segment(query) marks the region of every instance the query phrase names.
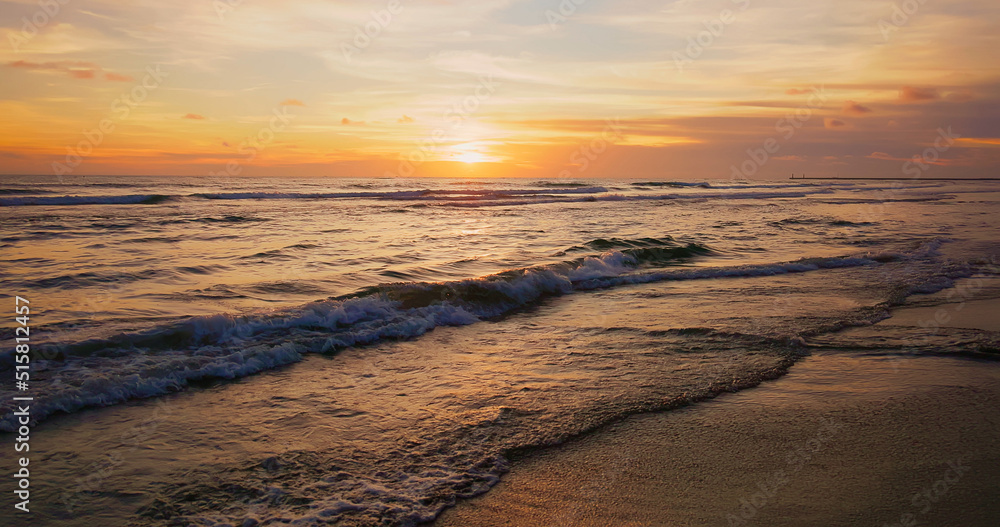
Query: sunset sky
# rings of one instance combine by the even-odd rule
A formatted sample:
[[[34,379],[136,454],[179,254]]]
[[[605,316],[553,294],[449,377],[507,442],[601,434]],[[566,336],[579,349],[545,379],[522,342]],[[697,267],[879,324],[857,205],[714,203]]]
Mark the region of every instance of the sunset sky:
[[[907,177],[1000,177],[1000,37],[1000,1],[984,0],[911,0],[896,3],[865,0],[810,2],[786,0],[575,0],[384,1],[210,0],[193,1],[21,0],[0,2],[3,41],[0,45],[0,174],[131,174],[341,176],[462,176],[729,178],[738,173],[757,179],[787,178],[790,174]]]

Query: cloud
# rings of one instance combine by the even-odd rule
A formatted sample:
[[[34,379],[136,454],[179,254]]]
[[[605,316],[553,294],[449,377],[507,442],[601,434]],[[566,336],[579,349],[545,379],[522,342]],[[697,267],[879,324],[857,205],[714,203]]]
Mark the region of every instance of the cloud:
[[[94,79],[98,73],[103,72],[103,68],[95,63],[82,61],[33,62],[22,60],[7,63],[8,67],[25,69],[35,71],[45,71],[57,73],[64,73],[73,78],[80,79]],[[106,71],[104,75],[105,80],[114,81],[127,82],[134,81],[133,77]]]
[[[182,119],[203,120],[205,119],[205,117],[199,114],[188,113],[182,117]]]
[[[772,158],[776,160],[791,161],[804,161],[805,159],[804,157],[797,155],[785,155],[783,156],[779,156]]]
[[[35,71],[48,71],[58,73],[65,73],[75,78],[84,79],[89,79],[94,77],[94,70],[100,70],[100,67],[93,63],[80,61],[65,61],[40,63],[21,60],[7,63],[8,67],[25,69]]]
[[[22,60],[7,63],[8,67],[31,69],[51,70],[60,71],[68,71],[71,67],[94,69],[101,69],[98,65],[90,62],[80,61],[64,61],[39,63]]]
[[[1000,81],[991,59],[991,16],[1000,3],[971,0],[967,10],[928,5],[921,23],[894,34],[892,44],[884,46],[873,21],[887,17],[885,4],[854,0],[822,17],[807,3],[767,2],[739,15],[740,32],[729,32],[683,71],[672,72],[670,51],[684,53],[685,37],[696,37],[703,20],[716,19],[722,6],[709,2],[603,2],[578,9],[570,23],[559,25],[559,46],[541,8],[509,0],[493,0],[461,6],[440,0],[411,4],[378,39],[347,65],[340,48],[367,19],[369,8],[353,2],[253,2],[252,12],[228,12],[222,25],[213,9],[166,1],[158,9],[102,0],[59,14],[18,54],[0,52],[0,78],[12,88],[0,105],[12,123],[29,123],[25,134],[10,133],[0,149],[21,145],[36,165],[0,166],[0,171],[35,170],[42,172],[81,127],[93,127],[93,109],[106,109],[110,100],[143,79],[145,66],[161,64],[169,80],[129,122],[143,132],[116,139],[115,162],[137,173],[148,163],[174,163],[162,150],[234,153],[247,119],[271,107],[314,114],[303,126],[313,139],[291,153],[283,141],[250,170],[270,170],[268,163],[321,167],[330,159],[397,168],[399,153],[409,152],[425,127],[434,128],[445,110],[476,96],[476,111],[447,137],[447,144],[496,139],[510,146],[491,146],[489,152],[512,159],[509,175],[520,175],[519,166],[557,174],[578,147],[603,136],[607,118],[621,117],[623,139],[594,165],[593,175],[710,173],[725,176],[747,146],[774,135],[783,144],[781,154],[797,154],[816,166],[828,165],[825,154],[852,161],[854,171],[866,177],[894,163],[863,158],[870,152],[920,153],[936,138],[936,127],[951,125],[963,136],[1000,138]],[[951,155],[974,150],[981,163],[974,169],[986,175],[1000,170],[1000,148],[968,143]],[[213,110],[212,123],[161,125],[184,117],[183,108],[204,108],[205,100],[222,101],[226,109]],[[774,128],[799,108],[814,115],[788,142]],[[373,120],[372,125],[334,117],[343,112]],[[75,79],[69,70],[93,70],[90,80]],[[937,99],[911,102],[929,87]],[[222,147],[220,133],[232,135],[232,147]],[[61,69],[42,70],[39,63],[57,63]],[[18,67],[3,67],[20,59],[33,63]],[[829,97],[807,107],[813,94]],[[38,0],[14,0],[16,5],[35,5]],[[792,168],[800,163],[791,159],[777,162]],[[67,62],[100,60],[99,66]],[[130,83],[109,74],[135,76]],[[182,169],[203,174],[201,166]],[[404,109],[421,117],[396,114]]]
[[[974,93],[969,89],[962,89],[948,93],[943,97],[947,100],[951,102],[968,102],[973,100],[976,98]]]
[[[785,102],[779,101],[736,101],[723,103],[723,104],[730,106],[766,108],[784,108],[793,109],[801,107],[801,102],[789,101]]]
[[[115,73],[110,73],[105,73],[105,79],[110,81],[129,82],[135,81],[132,76],[119,74]]]
[[[363,125],[365,121],[354,121],[345,117],[341,120],[341,124],[344,125]]]
[[[848,114],[860,115],[873,112],[871,108],[861,105],[854,101],[850,100],[845,103],[843,110],[843,113]]]
[[[899,96],[900,100],[904,102],[917,102],[937,99],[939,97],[936,91],[932,89],[916,88],[908,86],[904,86],[900,91]]]
[[[838,128],[846,126],[845,122],[841,120],[832,118],[824,118],[824,124],[825,128],[830,129]]]
[[[969,147],[1000,147],[1000,138],[994,137],[985,137],[981,138],[973,137],[965,137],[956,139],[956,142],[962,146]]]
[[[932,159],[915,155],[910,158],[905,158],[893,156],[887,153],[877,151],[865,157],[872,159],[901,162],[918,161],[922,163],[938,166],[960,166],[967,165],[969,161],[966,159],[956,159],[944,158]]]

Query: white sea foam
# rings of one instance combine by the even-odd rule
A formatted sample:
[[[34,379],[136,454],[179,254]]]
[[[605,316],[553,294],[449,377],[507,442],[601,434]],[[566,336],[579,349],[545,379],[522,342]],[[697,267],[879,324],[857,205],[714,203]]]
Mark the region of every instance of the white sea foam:
[[[219,315],[195,317],[174,325],[114,337],[102,343],[87,342],[77,347],[88,349],[138,348],[122,356],[88,352],[76,357],[71,345],[65,363],[50,362],[41,368],[47,396],[33,408],[33,416],[39,420],[56,411],[72,412],[84,407],[114,404],[133,398],[149,397],[181,389],[192,381],[210,378],[232,379],[297,361],[307,352],[324,352],[391,339],[412,338],[439,326],[467,325],[535,302],[542,296],[655,281],[764,276],[841,267],[877,265],[876,261],[865,257],[821,258],[776,264],[698,268],[645,272],[636,270],[637,258],[616,250],[594,257],[588,257],[574,265],[563,264],[526,269],[511,277],[489,277],[445,283],[417,283],[383,286],[379,293],[361,297],[312,303],[290,312],[243,316]],[[0,423],[1,430],[12,430],[15,422],[9,417]],[[181,346],[162,349],[163,342],[187,342]],[[408,307],[402,297],[410,298],[419,305]]]
[[[72,412],[84,407],[108,405],[134,398],[155,396],[184,388],[191,381],[213,378],[232,379],[300,360],[303,353],[323,353],[385,340],[413,338],[439,326],[467,325],[529,305],[546,296],[641,283],[767,276],[840,268],[874,266],[890,261],[909,260],[921,261],[937,255],[944,238],[923,242],[908,252],[859,254],[855,256],[810,258],[787,262],[731,266],[643,269],[640,257],[680,257],[704,254],[709,250],[695,245],[682,246],[666,238],[655,247],[652,241],[598,240],[604,244],[644,245],[635,249],[614,250],[570,262],[532,267],[479,278],[449,282],[384,284],[355,297],[314,302],[292,310],[238,316],[223,314],[193,317],[170,325],[72,344],[59,349],[66,357],[65,362],[42,361],[35,384],[46,385],[46,397],[33,408],[33,416],[39,420],[56,411]],[[913,286],[910,293],[935,291],[952,285],[950,277]],[[0,430],[12,430],[15,423],[9,414],[0,424]]]

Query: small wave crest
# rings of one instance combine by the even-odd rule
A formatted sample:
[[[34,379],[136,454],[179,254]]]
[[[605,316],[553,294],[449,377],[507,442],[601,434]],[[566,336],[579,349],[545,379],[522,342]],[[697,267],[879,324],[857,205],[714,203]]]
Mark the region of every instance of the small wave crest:
[[[607,192],[607,188],[596,186],[577,187],[571,184],[563,188],[529,189],[481,189],[441,190],[369,191],[320,193],[250,192],[197,193],[189,195],[135,194],[130,195],[56,196],[24,196],[0,198],[0,206],[46,206],[103,205],[154,205],[169,202],[190,199],[223,200],[334,199],[418,200],[462,201],[483,200],[502,200],[517,197],[521,198],[546,195],[587,194],[598,194]],[[10,193],[18,193],[18,189],[13,189]]]
[[[663,181],[646,181],[644,182],[633,182],[631,186],[640,187],[658,187],[681,188],[695,187],[706,188],[712,188],[712,185],[707,182],[685,182]]]
[[[226,315],[199,316],[167,325],[39,350],[43,354],[61,360],[39,360],[39,382],[48,390],[32,413],[39,420],[54,412],[119,403],[128,399],[162,395],[202,379],[240,377],[299,360],[304,353],[327,353],[384,340],[413,338],[439,326],[468,325],[532,305],[547,297],[623,285],[733,277],[756,277],[839,268],[878,265],[882,262],[933,254],[940,242],[918,245],[911,255],[866,254],[856,256],[811,258],[788,262],[721,267],[645,268],[644,258],[664,258],[663,250],[674,259],[711,253],[711,248],[695,244],[681,245],[667,238],[643,238],[634,240],[600,239],[589,244],[618,246],[603,253],[554,264],[510,270],[480,278],[443,282],[400,282],[368,287],[350,295],[312,303],[296,309],[242,316]],[[12,353],[0,354],[0,369],[13,367]],[[15,423],[8,418],[0,423],[0,430],[11,430]]]
[[[138,195],[114,195],[92,196],[33,196],[0,198],[0,206],[39,206],[50,205],[55,206],[78,205],[133,205],[137,204],[148,205],[160,204],[176,198],[176,196],[153,194],[142,194]]]

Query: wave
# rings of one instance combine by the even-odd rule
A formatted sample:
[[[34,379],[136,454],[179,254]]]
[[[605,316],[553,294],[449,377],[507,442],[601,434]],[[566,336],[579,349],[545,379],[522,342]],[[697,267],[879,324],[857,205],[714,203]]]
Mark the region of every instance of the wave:
[[[856,222],[847,220],[830,218],[820,218],[795,217],[774,221],[768,222],[768,225],[781,228],[787,226],[810,225],[827,225],[837,227],[864,226],[871,226],[876,224],[872,222]]]
[[[384,192],[285,193],[279,192],[256,192],[200,193],[185,195],[142,194],[130,195],[60,196],[32,196],[0,198],[0,206],[45,206],[102,205],[152,205],[196,199],[211,200],[373,199],[377,200],[437,202],[442,205],[463,206],[516,205],[537,203],[638,200],[659,199],[758,199],[802,197],[812,194],[820,194],[834,192],[832,188],[811,186],[810,189],[766,191],[770,189],[782,189],[791,186],[725,187],[708,187],[698,184],[712,192],[673,194],[645,194],[633,195],[613,194],[605,187],[594,186],[563,188],[529,189],[455,190],[415,190]],[[750,188],[749,192],[723,192],[735,188]]]
[[[227,215],[220,217],[206,217],[189,220],[183,220],[186,221],[201,223],[233,223],[258,222],[271,221],[267,218],[261,218],[249,216],[233,215]]]
[[[846,187],[856,186],[852,183],[822,182],[801,183],[769,182],[754,183],[724,182],[711,183],[709,182],[688,182],[666,181],[643,181],[641,182],[632,182],[631,185],[635,187],[659,187],[682,188],[710,188],[714,190],[735,190],[764,189],[809,188]]]
[[[210,199],[325,199],[368,198],[390,200],[447,199],[458,200],[481,199],[499,199],[515,196],[526,196],[550,194],[595,194],[607,192],[606,187],[594,186],[586,187],[540,189],[509,189],[475,190],[466,189],[456,190],[423,190],[380,192],[347,192],[325,193],[274,193],[262,192],[195,194],[194,196]]]
[[[550,181],[540,181],[533,183],[533,186],[548,188],[582,188],[591,187],[592,183],[576,182],[564,182],[558,181],[554,182]]]
[[[139,195],[111,195],[89,196],[40,196],[20,197],[0,198],[0,206],[32,206],[55,205],[94,205],[111,204],[124,205],[145,204],[150,205],[163,203],[177,197],[173,196],[156,194],[143,194]]]
[[[634,182],[630,185],[637,187],[665,187],[680,188],[693,187],[710,188],[713,186],[707,182],[684,182],[662,181],[648,181],[644,182]]]
[[[27,287],[41,289],[77,289],[92,286],[109,286],[139,281],[192,274],[206,275],[228,269],[225,265],[201,265],[197,266],[181,266],[170,269],[146,269],[131,271],[110,271],[92,272],[88,271],[43,278],[21,282]]]
[[[611,239],[600,238],[586,242],[584,245],[589,248],[603,250],[626,248],[641,248],[668,245],[673,242],[673,238],[668,236],[663,238],[653,238],[649,237],[636,239],[632,239],[610,238]]]
[[[608,239],[600,238],[586,242],[582,245],[571,247],[563,251],[558,252],[553,256],[564,256],[570,253],[583,251],[592,252],[593,250],[602,251],[619,250],[625,255],[635,259],[637,266],[649,264],[661,265],[665,263],[695,256],[713,254],[713,250],[705,246],[694,243],[680,245],[676,244],[671,236],[660,238],[646,238],[630,239],[612,238]]]
[[[87,407],[116,404],[129,399],[156,396],[186,388],[190,383],[207,379],[232,379],[298,361],[307,353],[331,353],[348,347],[371,344],[384,340],[414,338],[436,327],[465,325],[500,316],[536,304],[547,297],[623,285],[663,281],[764,276],[838,268],[874,265],[897,258],[893,255],[871,255],[806,259],[780,263],[726,267],[647,269],[651,261],[671,258],[675,260],[712,253],[709,247],[653,238],[634,240],[594,240],[590,244],[629,246],[565,262],[510,270],[481,278],[444,282],[400,282],[369,287],[352,294],[312,303],[295,309],[251,315],[225,315],[201,316],[115,336],[34,349],[40,364],[35,385],[46,385],[46,394],[33,405],[33,416],[40,420],[58,411],[71,412]],[[0,369],[13,368],[13,353],[0,354]],[[14,423],[6,412],[0,430],[12,431]]]
[[[500,199],[515,196],[527,196],[547,194],[594,194],[607,192],[607,188],[590,186],[574,188],[487,190],[444,190],[376,191],[319,193],[245,192],[213,193],[198,193],[187,195],[142,194],[130,195],[58,196],[33,196],[0,198],[0,205],[7,206],[72,205],[132,205],[137,204],[152,205],[192,198],[215,200],[336,199],[427,200],[455,200]]]
[[[48,194],[53,193],[50,191],[37,189],[35,188],[0,188],[0,195],[23,194]]]
[[[657,194],[643,195],[630,195],[607,193],[599,195],[591,195],[583,197],[560,197],[554,196],[540,199],[522,200],[489,200],[465,202],[461,201],[437,203],[438,206],[462,207],[514,206],[550,203],[570,203],[624,201],[662,200],[668,201],[724,199],[738,200],[794,198],[801,198],[816,194],[827,194],[835,191],[826,188],[807,191],[748,192],[720,193]],[[410,205],[414,206],[426,206],[424,205]]]

